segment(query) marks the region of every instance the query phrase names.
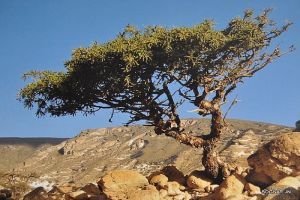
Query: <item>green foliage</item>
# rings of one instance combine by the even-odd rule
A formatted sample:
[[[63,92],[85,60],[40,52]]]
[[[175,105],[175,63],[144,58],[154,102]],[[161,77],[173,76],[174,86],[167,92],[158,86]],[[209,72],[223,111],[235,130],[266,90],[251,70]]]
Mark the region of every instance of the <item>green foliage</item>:
[[[65,62],[66,72],[53,72],[47,71],[39,72],[33,71],[24,75],[25,78],[31,77],[35,80],[20,91],[20,99],[28,109],[37,104],[37,115],[43,115],[47,113],[54,116],[60,116],[69,114],[73,115],[80,111],[86,114],[94,113],[99,110],[111,108],[116,111],[125,112],[131,114],[131,119],[128,123],[145,119],[149,124],[157,126],[165,119],[180,120],[175,108],[182,104],[183,100],[187,100],[200,108],[199,115],[213,114],[214,110],[203,107],[203,101],[211,101],[217,110],[226,100],[227,96],[243,78],[252,76],[276,58],[282,55],[278,47],[270,51],[269,47],[273,39],[277,37],[287,29],[290,23],[278,28],[268,17],[269,10],[254,18],[252,11],[246,11],[244,17],[232,19],[224,30],[216,30],[212,21],[205,21],[193,27],[168,28],[157,26],[149,26],[143,30],[139,30],[133,26],[129,26],[113,40],[102,44],[95,43],[88,48],[78,48],[73,51],[71,59]],[[174,99],[175,94],[181,95],[181,99]],[[170,89],[172,84],[176,85],[176,89]],[[213,99],[209,99],[208,95],[213,95]]]

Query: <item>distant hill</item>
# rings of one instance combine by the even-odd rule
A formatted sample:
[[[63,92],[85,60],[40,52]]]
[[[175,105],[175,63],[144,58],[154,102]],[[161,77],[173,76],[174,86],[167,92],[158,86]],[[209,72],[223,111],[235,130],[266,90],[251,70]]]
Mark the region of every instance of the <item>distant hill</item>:
[[[60,138],[42,137],[29,137],[25,138],[19,137],[0,137],[0,145],[26,145],[34,147],[39,147],[39,146],[47,144],[54,145],[58,144],[70,138]]]
[[[13,170],[16,166],[18,164],[22,163],[28,158],[35,152],[38,150],[41,150],[50,146],[56,145],[68,139],[69,138],[53,138],[47,137],[31,138],[9,137],[0,137],[0,171],[9,171]]]

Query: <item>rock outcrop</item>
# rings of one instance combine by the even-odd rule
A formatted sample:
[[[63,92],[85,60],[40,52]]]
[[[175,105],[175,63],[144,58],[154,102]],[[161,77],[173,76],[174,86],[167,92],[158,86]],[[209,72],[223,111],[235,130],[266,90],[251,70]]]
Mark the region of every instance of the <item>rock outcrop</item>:
[[[255,153],[248,158],[249,166],[253,168],[252,177],[251,181],[255,183],[269,185],[270,183],[278,181],[283,178],[287,176],[292,176],[297,174],[300,170],[300,132],[290,132],[282,135],[266,144]]]

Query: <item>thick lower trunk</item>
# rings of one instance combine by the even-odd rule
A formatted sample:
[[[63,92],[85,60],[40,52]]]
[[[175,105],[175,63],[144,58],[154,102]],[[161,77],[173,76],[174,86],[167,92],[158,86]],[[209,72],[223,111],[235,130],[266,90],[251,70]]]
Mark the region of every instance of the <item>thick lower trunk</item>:
[[[166,127],[166,123],[161,120],[156,125],[155,132],[158,134],[163,134],[163,133],[167,136],[171,137],[184,144],[189,145],[195,148],[203,147],[203,154],[202,163],[205,168],[207,175],[214,179],[215,182],[221,182],[226,175],[226,170],[225,168],[226,164],[221,161],[218,156],[218,152],[217,152],[215,147],[220,138],[224,124],[222,117],[221,110],[216,110],[212,113],[211,126],[211,131],[209,135],[197,136],[191,136],[187,134],[181,132],[177,129],[172,129],[171,125]],[[178,124],[177,120],[175,124]]]
[[[218,153],[215,148],[216,144],[220,139],[221,134],[224,126],[222,117],[221,113],[218,109],[216,112],[212,113],[211,126],[211,131],[209,135],[207,136],[205,145],[203,147],[203,152],[202,163],[205,168],[206,173],[210,176],[217,182],[223,181],[222,180],[224,176],[224,165],[220,160],[218,156]]]
[[[206,174],[215,180],[220,179],[221,173],[220,174],[221,167],[218,160],[218,155],[216,151],[214,150],[215,148],[213,143],[207,142],[203,147],[203,152],[202,163],[205,169]]]

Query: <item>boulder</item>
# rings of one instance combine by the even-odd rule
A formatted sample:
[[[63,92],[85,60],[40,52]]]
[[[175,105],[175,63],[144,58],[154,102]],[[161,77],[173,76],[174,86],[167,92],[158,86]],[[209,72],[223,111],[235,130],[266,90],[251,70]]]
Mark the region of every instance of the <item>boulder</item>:
[[[236,174],[232,174],[234,175],[231,175],[224,180],[216,190],[214,194],[215,199],[222,200],[228,199],[231,195],[232,196],[242,195],[244,188],[244,184],[245,186],[246,182],[242,175]]]
[[[124,199],[137,200],[141,199],[150,200],[159,200],[159,193],[155,186],[149,184],[147,178],[137,172],[128,170],[115,170],[117,171],[112,171],[103,177],[101,179],[98,183],[99,186],[107,197],[112,200],[117,199]]]
[[[199,171],[195,170],[188,176],[187,181],[187,186],[192,189],[199,189],[204,190],[204,188],[212,184],[212,182],[214,181],[207,177],[204,171]]]
[[[162,174],[157,174],[159,175],[155,175],[150,179],[149,183],[150,181],[150,184],[157,186],[161,188],[162,188],[166,185],[168,181],[168,177],[166,177],[166,176]]]
[[[38,187],[36,188],[24,196],[23,200],[49,200],[49,198],[46,190],[42,187]]]
[[[267,177],[273,182],[279,181],[281,179],[287,176],[292,176],[296,174],[300,171],[300,132],[291,132],[282,135],[279,137],[272,140],[261,148],[255,153],[248,157],[248,163],[254,170],[254,172],[258,173]],[[268,183],[264,183],[267,185]]]
[[[108,174],[102,177],[98,183],[98,187],[102,188],[103,192],[108,191],[113,191],[126,190],[127,188],[134,187],[143,187],[149,185],[147,178],[137,172],[129,170],[117,170],[109,172],[108,173]]]
[[[264,200],[299,200],[300,198],[300,182],[299,178],[295,177],[286,177],[273,184],[267,188],[263,190],[262,189],[262,194],[266,196],[265,197]]]

